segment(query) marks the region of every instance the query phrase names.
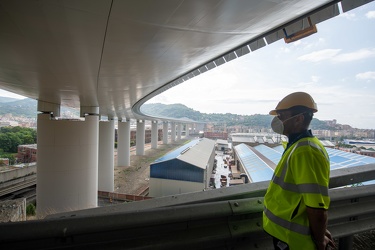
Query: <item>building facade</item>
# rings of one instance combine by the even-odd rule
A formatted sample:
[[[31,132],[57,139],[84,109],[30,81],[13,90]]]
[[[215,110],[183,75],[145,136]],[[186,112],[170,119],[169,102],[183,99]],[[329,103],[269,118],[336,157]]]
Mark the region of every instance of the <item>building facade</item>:
[[[20,163],[27,163],[36,162],[37,160],[37,144],[32,144],[28,145],[19,145],[18,147],[17,158],[17,162]]]

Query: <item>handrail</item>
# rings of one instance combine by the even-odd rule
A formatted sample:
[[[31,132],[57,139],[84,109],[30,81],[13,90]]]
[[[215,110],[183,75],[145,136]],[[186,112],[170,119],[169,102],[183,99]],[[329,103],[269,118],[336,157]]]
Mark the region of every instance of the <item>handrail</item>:
[[[226,249],[271,249],[272,245],[270,238],[262,229],[263,196],[258,194],[264,192],[267,187],[266,183],[253,183],[229,188],[147,200],[101,208],[84,210],[52,216],[41,220],[22,222],[0,223],[0,246],[14,249],[35,248],[53,249],[66,248],[115,249],[125,248],[130,249],[203,249],[219,248]],[[334,237],[338,238],[348,236],[375,228],[375,206],[373,206],[375,198],[375,185],[339,188],[330,189],[331,203],[328,226]],[[345,171],[339,170],[331,173],[331,182],[333,186],[344,183],[349,186],[354,181],[367,181],[375,172],[375,168],[360,166],[355,170]]]

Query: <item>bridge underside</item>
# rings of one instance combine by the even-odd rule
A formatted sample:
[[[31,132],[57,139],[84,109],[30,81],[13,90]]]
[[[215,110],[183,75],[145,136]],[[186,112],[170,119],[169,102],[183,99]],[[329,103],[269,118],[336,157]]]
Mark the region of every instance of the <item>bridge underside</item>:
[[[145,1],[99,0],[55,1],[1,0],[0,7],[0,88],[40,101],[39,111],[48,112],[56,109],[48,105],[64,105],[84,109],[81,113],[88,112],[94,107],[98,109],[101,116],[116,117],[120,120],[133,118],[138,119],[144,118],[139,107],[150,98],[172,87],[231,60],[254,51],[283,38],[292,39],[305,36],[304,31],[309,31],[313,25],[339,14],[338,2],[342,7],[344,12],[370,1],[299,0],[281,1],[234,0],[229,2],[217,0],[205,1]]]

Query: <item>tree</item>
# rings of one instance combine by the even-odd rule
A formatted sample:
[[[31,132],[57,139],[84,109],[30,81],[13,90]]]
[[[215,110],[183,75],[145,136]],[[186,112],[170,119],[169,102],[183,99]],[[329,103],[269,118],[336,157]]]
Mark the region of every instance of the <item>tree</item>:
[[[7,134],[0,133],[0,147],[3,151],[4,152],[10,152],[11,146],[11,140]]]
[[[17,152],[17,147],[22,144],[35,144],[36,142],[37,137],[37,133],[35,129],[19,127],[18,126],[16,127],[1,127],[0,130],[0,151],[4,152],[15,153]]]
[[[8,152],[11,152],[16,153],[17,151],[18,145],[22,144],[22,140],[18,137],[16,133],[10,132],[12,133],[8,133],[8,137],[9,137],[11,142],[10,149]]]

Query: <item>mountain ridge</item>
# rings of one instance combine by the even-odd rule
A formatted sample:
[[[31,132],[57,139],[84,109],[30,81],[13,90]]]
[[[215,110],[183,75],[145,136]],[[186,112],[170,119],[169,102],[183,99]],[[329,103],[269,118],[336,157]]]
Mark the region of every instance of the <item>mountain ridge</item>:
[[[271,121],[273,116],[266,114],[240,115],[229,113],[202,113],[179,103],[177,104],[171,104],[153,103],[151,104],[145,104],[141,106],[141,111],[146,114],[163,117],[175,118],[179,119],[184,118],[190,119],[197,122],[203,122],[224,123],[228,126],[242,125],[252,127],[259,127],[270,128]],[[29,98],[22,99],[18,99],[6,97],[0,97],[0,115],[4,115],[9,113],[15,116],[20,116],[30,118],[36,118],[37,114],[37,101]],[[331,130],[336,129],[327,125],[326,122],[313,118],[311,125],[311,129]],[[62,107],[61,113],[68,111],[74,113],[78,116],[79,115],[79,111],[75,109],[64,107]]]
[[[188,118],[198,122],[209,122],[224,123],[228,126],[242,125],[244,126],[264,128],[270,128],[270,126],[273,116],[266,114],[240,115],[229,113],[221,114],[223,113],[203,113],[194,110],[182,104],[169,104],[154,103],[150,104],[145,104],[141,106],[141,111],[146,114],[154,116],[160,116],[172,118]],[[334,128],[327,125],[325,121],[320,121],[319,119],[313,118],[310,128],[314,129],[329,130],[333,130]]]

